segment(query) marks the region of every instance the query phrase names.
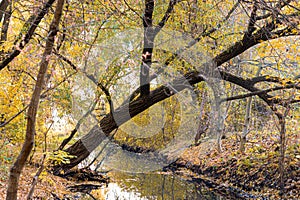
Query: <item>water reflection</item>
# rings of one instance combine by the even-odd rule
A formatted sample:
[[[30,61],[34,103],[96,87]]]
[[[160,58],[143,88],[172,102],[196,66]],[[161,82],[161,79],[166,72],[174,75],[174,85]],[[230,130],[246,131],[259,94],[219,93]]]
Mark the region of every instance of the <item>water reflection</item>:
[[[109,183],[107,188],[104,189],[104,198],[108,200],[110,199],[127,200],[131,199],[138,200],[146,200],[149,198],[144,197],[140,197],[142,196],[138,193],[133,191],[127,190],[125,190],[118,185],[119,184],[113,183]]]
[[[109,200],[116,200],[114,199],[123,200],[190,200],[205,199],[209,200],[216,199],[224,199],[206,188],[200,187],[190,182],[175,175],[169,174],[147,173],[149,174],[132,174],[116,172],[112,172],[108,174],[111,178],[111,182],[108,187],[102,190],[103,198]]]

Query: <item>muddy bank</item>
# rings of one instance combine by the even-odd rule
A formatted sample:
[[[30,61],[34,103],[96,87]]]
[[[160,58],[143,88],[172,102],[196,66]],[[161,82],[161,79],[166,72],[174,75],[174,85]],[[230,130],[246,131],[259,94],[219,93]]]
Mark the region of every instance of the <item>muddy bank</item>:
[[[172,171],[179,174],[186,169],[194,173],[190,175],[192,177],[192,181],[206,186],[214,190],[217,190],[220,194],[232,197],[246,199],[250,198],[255,199],[300,199],[300,163],[294,163],[296,164],[286,166],[285,181],[285,186],[284,191],[280,191],[279,176],[278,167],[276,163],[267,163],[253,167],[251,166],[247,166],[240,160],[236,158],[229,159],[231,160],[210,166],[206,166],[194,164],[190,161],[180,159],[163,169],[166,171]]]

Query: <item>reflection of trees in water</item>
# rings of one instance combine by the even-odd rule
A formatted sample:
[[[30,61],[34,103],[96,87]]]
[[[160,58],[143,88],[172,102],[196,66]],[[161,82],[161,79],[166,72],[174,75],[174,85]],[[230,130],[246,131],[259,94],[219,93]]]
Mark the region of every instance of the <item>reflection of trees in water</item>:
[[[129,192],[135,192],[139,194],[141,198],[153,199],[158,200],[171,200],[184,199],[188,200],[207,199],[219,199],[222,198],[212,192],[207,188],[196,185],[188,181],[179,178],[174,175],[148,173],[150,174],[136,174],[116,173],[111,174],[113,180],[117,182],[117,184],[125,190]]]

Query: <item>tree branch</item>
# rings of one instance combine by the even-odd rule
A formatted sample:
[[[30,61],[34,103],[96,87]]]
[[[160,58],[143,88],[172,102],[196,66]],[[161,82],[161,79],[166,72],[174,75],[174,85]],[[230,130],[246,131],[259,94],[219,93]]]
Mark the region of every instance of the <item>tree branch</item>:
[[[300,89],[300,86],[294,85],[296,84],[291,84],[291,85],[276,87],[263,90],[259,90],[252,92],[246,94],[238,95],[235,96],[222,99],[221,98],[221,103],[227,101],[229,101],[241,99],[249,97],[258,95],[259,97],[262,94],[267,94],[267,93],[276,91],[285,89],[289,89],[293,88]],[[272,103],[278,103],[280,104],[282,100],[276,99],[275,100],[273,96],[271,96],[269,100],[270,101],[272,101]],[[295,103],[295,101],[292,102]]]
[[[33,15],[29,17],[29,18],[24,25],[20,33],[19,34],[18,39],[14,42],[15,46],[14,48],[7,53],[1,57],[0,58],[1,63],[0,64],[0,70],[1,70],[7,66],[12,60],[20,54],[22,49],[26,46],[32,37],[38,25],[44,17],[48,12],[49,9],[55,1],[56,0],[48,0],[40,10],[37,15]],[[24,30],[26,30],[25,34]]]
[[[165,13],[164,17],[162,19],[158,24],[158,27],[156,28],[160,29],[163,28],[166,23],[168,20],[171,14],[174,9],[174,7],[178,1],[179,0],[170,0],[169,3],[167,10]]]
[[[26,105],[25,107],[13,116],[8,120],[4,122],[1,124],[0,123],[0,128],[5,126],[11,122],[11,121],[17,117],[27,109],[29,105]]]

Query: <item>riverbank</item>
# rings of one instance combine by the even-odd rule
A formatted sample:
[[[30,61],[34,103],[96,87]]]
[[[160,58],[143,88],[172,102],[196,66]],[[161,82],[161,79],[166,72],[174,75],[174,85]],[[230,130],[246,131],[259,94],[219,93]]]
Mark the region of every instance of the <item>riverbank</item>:
[[[187,169],[195,174],[190,176],[204,177],[211,181],[215,187],[224,188],[222,187],[234,188],[240,191],[257,197],[259,196],[266,199],[300,199],[300,147],[299,140],[288,140],[285,162],[285,183],[283,192],[280,190],[279,173],[278,167],[279,153],[277,144],[273,137],[265,137],[257,138],[253,135],[250,135],[246,150],[243,154],[238,151],[239,145],[234,134],[226,139],[222,140],[223,145],[223,149],[222,153],[218,153],[215,149],[215,140],[209,140],[191,148],[186,150],[181,158],[168,169],[174,170]],[[297,138],[295,135],[289,138]]]

